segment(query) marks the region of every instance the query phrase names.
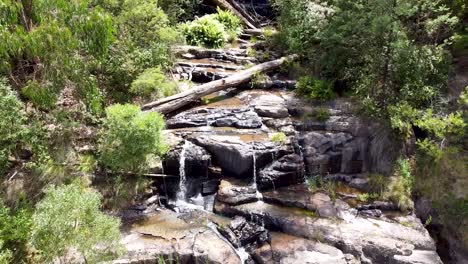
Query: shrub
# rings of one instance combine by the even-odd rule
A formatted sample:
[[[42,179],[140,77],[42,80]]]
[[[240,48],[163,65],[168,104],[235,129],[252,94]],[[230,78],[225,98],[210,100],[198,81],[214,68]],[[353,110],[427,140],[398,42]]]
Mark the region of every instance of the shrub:
[[[100,157],[100,161],[108,168],[115,171],[133,171],[137,172],[143,170],[147,167],[147,161],[148,155],[161,155],[166,151],[166,147],[161,136],[161,132],[164,127],[164,119],[160,114],[153,112],[142,112],[138,106],[129,104],[122,105],[118,104],[106,108],[106,118],[104,122],[104,128],[101,135],[101,141],[99,147]]]
[[[330,117],[330,113],[328,109],[326,108],[316,108],[313,113],[314,118],[318,121],[323,122],[327,121]]]
[[[277,144],[281,144],[281,145],[285,143],[287,139],[287,137],[285,133],[281,132],[277,133],[276,133],[272,135],[271,140],[273,142]]]
[[[156,98],[166,97],[172,95],[176,93],[176,89],[177,85],[173,82],[168,81],[163,73],[159,67],[155,68],[151,68],[146,70],[141,74],[131,83],[130,91],[135,94],[143,96],[148,96],[154,93]]]
[[[296,85],[296,93],[301,96],[305,97],[306,99],[313,100],[328,100],[333,98],[334,96],[333,88],[332,84],[327,81],[317,79],[313,77],[309,76],[300,77]]]
[[[217,8],[217,13],[212,15],[214,19],[218,21],[222,24],[223,24],[224,28],[227,32],[231,32],[235,34],[237,37],[242,31],[242,27],[240,18],[230,11],[229,10],[225,11],[221,10],[218,6]]]
[[[26,131],[24,126],[26,119],[25,113],[22,109],[23,105],[11,88],[10,86],[6,85],[6,81],[0,79],[0,155],[0,173],[3,173],[8,165],[8,158],[13,150],[21,139]]]
[[[182,31],[185,36],[188,43],[192,45],[197,45],[214,48],[219,48],[224,45],[226,40],[225,35],[224,27],[222,23],[221,23],[212,16],[206,15],[191,22],[185,23],[182,27]]]
[[[36,81],[29,81],[26,86],[21,89],[22,95],[26,97],[33,105],[39,108],[47,110],[53,108],[56,102],[57,98],[55,93],[46,87],[42,86]]]
[[[399,158],[396,163],[395,173],[393,177],[391,178],[390,183],[384,197],[396,203],[401,210],[405,210],[410,209],[413,207],[411,196],[413,185],[413,177],[411,174],[411,167],[410,163],[408,159]]]
[[[216,14],[206,15],[193,21],[186,23],[182,25],[182,31],[185,36],[188,43],[192,45],[199,45],[207,47],[218,48],[224,46],[225,42],[228,40],[232,42],[242,31],[241,21],[236,15],[229,11],[224,11],[218,8]]]
[[[120,240],[119,221],[112,217],[106,215],[100,211],[101,203],[101,195],[96,191],[86,188],[80,184],[75,183],[58,187],[51,186],[45,190],[45,197],[37,204],[36,211],[33,216],[32,243],[39,251],[42,259],[45,263],[51,262],[58,257],[63,257],[71,247],[75,249],[84,256],[87,263],[98,263],[99,261],[110,260],[113,254],[120,253]]]

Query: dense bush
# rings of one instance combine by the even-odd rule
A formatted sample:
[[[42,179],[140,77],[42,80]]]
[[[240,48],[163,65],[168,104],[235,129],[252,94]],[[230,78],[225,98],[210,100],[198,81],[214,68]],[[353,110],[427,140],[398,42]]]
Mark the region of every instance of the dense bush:
[[[183,24],[182,29],[188,43],[192,45],[197,45],[215,48],[223,47],[227,40],[233,40],[242,32],[242,28],[240,19],[230,11],[224,11],[218,8],[216,14],[206,15],[193,21]]]
[[[217,48],[222,47],[225,43],[225,33],[223,24],[222,24],[212,16],[207,15],[187,23],[182,26],[182,31],[184,34],[188,43],[192,45],[198,45],[208,47]]]
[[[154,93],[154,98],[159,98],[172,95],[177,92],[177,86],[175,82],[168,81],[166,77],[159,67],[155,68],[151,68],[146,70],[135,79],[131,84],[130,91],[135,94],[143,96],[149,96]]]
[[[8,158],[12,153],[19,141],[23,138],[26,131],[25,126],[26,116],[23,110],[23,106],[17,97],[16,93],[12,91],[11,87],[7,85],[5,80],[0,80],[0,155],[0,173],[4,172],[8,165]]]
[[[123,1],[117,1],[112,5],[107,5],[106,8],[114,14],[117,31],[118,40],[111,46],[109,55],[104,64],[96,68],[102,87],[107,91],[107,95],[118,101],[128,101],[131,94],[128,92],[131,85],[135,78],[145,70],[151,68],[159,67],[164,71],[171,67],[173,62],[173,55],[170,47],[175,44],[183,41],[182,36],[171,26],[168,17],[158,5],[158,1],[154,0],[147,1],[139,0],[135,1],[131,0],[125,0]]]
[[[33,216],[32,237],[32,244],[39,252],[41,258],[44,263],[49,263],[59,257],[63,257],[71,247],[75,249],[85,258],[86,263],[97,263],[100,261],[111,260],[113,254],[119,253],[120,236],[119,223],[117,219],[106,215],[100,211],[101,203],[101,195],[97,192],[87,188],[77,183],[56,187],[52,186],[45,190],[45,197],[37,205],[36,210]]]
[[[137,172],[146,168],[147,164],[147,159],[149,155],[160,155],[164,153],[166,149],[161,134],[161,132],[164,127],[164,120],[162,116],[154,112],[149,112],[143,113],[138,106],[129,104],[123,105],[117,104],[106,108],[106,118],[104,122],[104,128],[101,135],[101,140],[99,148],[101,164],[114,171],[130,171]]]
[[[197,12],[198,8],[202,1],[200,0],[159,0],[158,2],[159,6],[163,9],[172,23],[174,24],[181,21],[185,21],[190,20],[194,17]]]
[[[217,13],[212,15],[214,19],[218,21],[222,24],[223,24],[224,28],[228,33],[231,32],[237,35],[239,35],[242,31],[242,27],[240,18],[229,10],[225,11],[221,10],[218,6],[217,11]]]
[[[4,1],[0,7],[0,62],[0,74],[8,75],[11,83],[15,88],[20,89],[26,86],[25,94],[27,98],[40,103],[45,102],[42,107],[53,105],[49,100],[54,100],[60,91],[67,85],[73,85],[79,90],[87,81],[91,75],[90,65],[102,60],[106,56],[110,44],[114,40],[112,23],[110,15],[100,8],[91,6],[89,1],[68,1],[64,0],[42,1],[24,0],[26,1]]]
[[[332,84],[324,80],[317,79],[313,77],[309,76],[304,76],[298,79],[296,86],[296,93],[299,95],[311,100],[328,100],[334,98],[333,86]]]

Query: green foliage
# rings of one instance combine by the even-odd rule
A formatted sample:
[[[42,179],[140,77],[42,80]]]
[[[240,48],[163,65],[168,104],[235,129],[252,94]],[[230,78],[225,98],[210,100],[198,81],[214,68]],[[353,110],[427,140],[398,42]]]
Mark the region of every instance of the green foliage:
[[[361,193],[363,194],[358,194],[357,199],[358,200],[365,203],[369,202],[371,200],[377,199],[379,198],[379,194],[373,193]]]
[[[0,80],[0,155],[0,173],[3,173],[7,167],[9,162],[8,159],[19,142],[23,139],[26,132],[26,115],[22,108],[24,107],[17,97],[16,93],[6,84],[5,80]]]
[[[153,112],[142,112],[138,106],[129,104],[123,105],[117,104],[106,108],[106,118],[104,122],[104,128],[101,134],[101,141],[99,146],[100,160],[106,167],[114,171],[128,171],[137,172],[145,169],[147,165],[147,159],[149,155],[161,155],[167,150],[160,132],[164,129],[164,119],[160,114]]]
[[[264,73],[260,72],[256,72],[252,77],[251,81],[250,82],[250,86],[253,88],[260,85],[264,82],[268,80],[268,76]]]
[[[149,96],[155,92],[154,98],[159,98],[169,96],[175,94],[177,91],[177,86],[174,82],[168,81],[166,77],[159,67],[155,68],[151,68],[146,70],[135,79],[131,84],[130,91],[135,94],[143,96]]]
[[[0,263],[20,263],[26,260],[28,253],[28,243],[30,236],[32,221],[31,222],[32,211],[26,203],[22,202],[17,207],[12,209],[4,205],[3,201],[0,200]]]
[[[311,76],[304,76],[300,77],[296,85],[296,92],[297,94],[306,98],[310,100],[328,100],[333,98],[334,96],[333,88],[332,84],[324,80],[320,80],[315,78]]]
[[[187,23],[182,26],[182,31],[184,34],[188,43],[192,45],[197,45],[214,48],[219,48],[224,46],[226,40],[225,35],[224,27],[222,23],[221,23],[212,16],[207,15]]]
[[[213,18],[223,24],[225,30],[233,33],[237,36],[238,35],[242,32],[242,26],[240,18],[229,10],[224,11],[217,7],[217,13],[213,14]]]
[[[187,42],[192,45],[197,45],[214,48],[218,48],[223,47],[227,40],[233,40],[242,32],[242,28],[240,19],[230,11],[224,11],[218,8],[217,13],[201,17],[194,20],[195,21],[188,22],[182,25],[182,31],[185,36]]]
[[[388,188],[385,193],[384,197],[394,202],[401,210],[405,210],[413,208],[411,197],[414,179],[411,173],[411,168],[410,161],[407,159],[399,158],[396,162],[395,171],[394,175],[391,179]]]
[[[0,21],[0,60],[3,62],[0,67],[0,74],[8,75],[12,85],[18,89],[25,87],[23,92],[28,99],[32,100],[34,104],[44,108],[52,105],[59,92],[67,85],[74,85],[78,90],[85,86],[91,73],[90,64],[100,61],[107,55],[108,49],[114,38],[111,16],[99,7],[92,7],[88,0],[78,1],[55,0],[51,1],[39,0],[26,0],[24,1],[5,1],[0,6],[0,13],[2,17]]]
[[[158,4],[164,11],[167,15],[170,21],[174,24],[181,21],[191,20],[195,15],[199,6],[202,1],[198,0],[158,0]]]
[[[388,180],[387,177],[381,174],[370,174],[368,177],[369,181],[369,185],[370,189],[371,192],[380,196],[383,196],[388,184]]]
[[[316,108],[315,110],[314,108],[313,117],[318,121],[323,122],[327,121],[330,117],[330,113],[328,109],[326,108]]]
[[[346,85],[351,92],[359,97],[370,114],[391,121],[393,127],[407,131],[408,125],[414,124],[416,118],[429,108],[433,108],[437,116],[443,107],[443,96],[447,83],[450,58],[446,48],[450,35],[457,26],[458,19],[450,14],[450,10],[439,1],[425,0],[416,2],[411,0],[393,1],[366,0],[350,1],[345,0],[323,1],[293,0],[294,1],[276,0],[275,5],[280,14],[279,21],[281,33],[290,50],[303,55],[309,61],[322,77],[333,82],[338,81]],[[418,114],[399,113],[410,109]],[[307,94],[307,88],[301,94]],[[401,114],[406,120],[400,119]],[[302,89],[309,85],[302,85]]]
[[[130,98],[128,91],[132,83],[138,75],[147,69],[160,67],[163,71],[171,67],[173,62],[174,57],[170,47],[182,41],[181,37],[174,27],[170,27],[170,22],[168,17],[158,5],[158,1],[154,0],[145,1],[141,0],[123,0],[111,5],[105,7],[114,14],[117,31],[118,39],[110,48],[110,53],[105,63],[97,66],[96,70],[100,73],[103,88],[107,91],[107,94],[118,101],[128,101]]]
[[[287,139],[287,137],[285,133],[281,132],[277,133],[276,133],[271,136],[271,141],[277,144],[279,144],[281,145],[285,143]]]
[[[97,263],[98,261],[111,260],[114,254],[120,253],[120,240],[119,221],[112,217],[106,215],[100,211],[101,202],[101,198],[100,194],[77,183],[57,187],[53,186],[46,189],[44,198],[37,205],[36,210],[33,216],[32,243],[39,251],[41,257],[44,262],[50,262],[56,258],[63,257],[70,248],[72,247],[85,257],[87,263]]]
[[[21,90],[22,95],[26,97],[33,105],[41,109],[45,109],[45,110],[53,108],[57,99],[57,95],[49,89],[41,86],[37,81],[29,81]]]

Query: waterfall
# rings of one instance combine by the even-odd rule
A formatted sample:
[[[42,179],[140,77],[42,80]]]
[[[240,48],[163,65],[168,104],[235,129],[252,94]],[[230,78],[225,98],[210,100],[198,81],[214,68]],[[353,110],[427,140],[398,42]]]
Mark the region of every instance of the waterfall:
[[[186,176],[185,167],[186,159],[185,155],[189,145],[189,141],[185,140],[181,151],[179,163],[179,175],[180,179],[179,184],[179,191],[177,194],[177,200],[186,200],[186,194],[187,190],[186,183]]]
[[[260,200],[264,199],[263,198],[262,194],[258,191],[257,180],[257,176],[256,161],[256,157],[255,146],[253,145],[252,144],[253,162],[253,187],[255,188],[256,192],[256,197]]]
[[[216,226],[217,225],[210,221],[209,221],[207,225],[215,234],[232,248],[240,259],[242,264],[244,264],[249,260],[250,256],[246,251],[244,247],[241,247],[237,248],[232,245],[231,242],[226,239],[218,230]]]

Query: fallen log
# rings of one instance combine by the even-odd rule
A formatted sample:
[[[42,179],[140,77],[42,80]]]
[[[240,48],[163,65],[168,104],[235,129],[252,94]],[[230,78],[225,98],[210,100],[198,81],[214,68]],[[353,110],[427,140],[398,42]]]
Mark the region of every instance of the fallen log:
[[[239,13],[253,25],[257,28],[261,26],[260,25],[257,20],[250,15],[241,5],[236,2],[238,0],[227,0],[227,2],[231,4]]]
[[[248,18],[241,13],[241,12],[231,5],[228,1],[224,0],[212,0],[213,3],[223,9],[226,9],[232,12],[241,19],[244,24],[248,27],[252,29],[256,29],[259,25],[249,17],[250,18]]]
[[[296,55],[290,55],[276,60],[271,61],[256,65],[248,69],[239,72],[223,79],[213,81],[200,85],[196,86],[193,88],[184,92],[149,103],[142,106],[142,110],[146,111],[150,110],[159,112],[165,114],[169,113],[182,107],[209,94],[245,83],[251,80],[254,76],[256,74],[263,72],[267,72],[277,68],[285,62],[290,60],[294,60],[299,57]]]

